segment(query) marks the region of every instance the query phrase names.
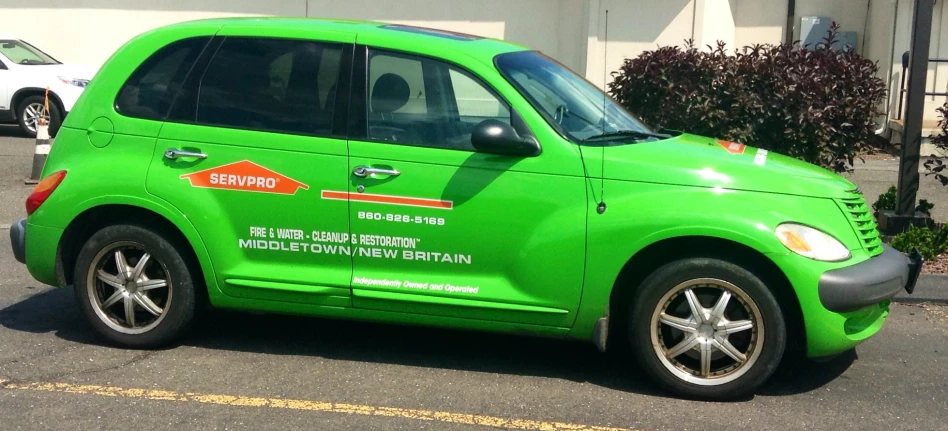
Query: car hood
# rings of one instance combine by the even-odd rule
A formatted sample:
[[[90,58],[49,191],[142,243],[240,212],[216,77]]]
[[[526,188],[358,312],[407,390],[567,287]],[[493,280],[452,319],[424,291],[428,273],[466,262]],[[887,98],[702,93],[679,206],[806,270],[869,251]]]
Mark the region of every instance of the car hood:
[[[53,64],[51,65],[18,65],[19,70],[35,74],[53,77],[57,77],[61,76],[66,78],[91,80],[96,73],[96,69],[89,66],[70,64]]]
[[[601,148],[603,158],[602,175],[607,179],[635,181],[738,190],[788,194],[814,197],[837,198],[849,197],[857,188],[852,182],[826,169],[789,157],[740,144],[687,134],[683,134],[669,139]],[[598,153],[598,148],[584,147],[584,153]]]

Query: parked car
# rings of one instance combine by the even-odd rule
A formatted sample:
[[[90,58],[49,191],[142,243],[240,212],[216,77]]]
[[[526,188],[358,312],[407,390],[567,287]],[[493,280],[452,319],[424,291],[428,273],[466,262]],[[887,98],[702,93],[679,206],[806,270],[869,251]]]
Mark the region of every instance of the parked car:
[[[41,118],[45,118],[51,135],[55,136],[65,116],[70,110],[94,74],[94,70],[88,67],[64,64],[25,41],[8,36],[0,35],[0,123],[17,123],[24,132],[31,137],[36,135],[36,123]],[[49,88],[49,110],[46,110],[45,91]]]
[[[914,287],[921,263],[883,244],[862,195],[853,183],[822,168],[746,145],[649,127],[579,76],[543,54],[502,41],[401,25],[296,19],[222,19],[180,24],[154,30],[129,42],[100,71],[65,122],[43,172],[44,178],[27,199],[28,218],[13,223],[10,232],[15,255],[41,283],[74,287],[83,314],[99,336],[125,347],[154,347],[180,338],[205,304],[223,308],[483,330],[587,340],[601,348],[628,348],[646,374],[676,393],[701,398],[728,398],[753,392],[774,371],[789,346],[811,357],[828,357],[852,348],[879,331],[887,315],[890,297]]]

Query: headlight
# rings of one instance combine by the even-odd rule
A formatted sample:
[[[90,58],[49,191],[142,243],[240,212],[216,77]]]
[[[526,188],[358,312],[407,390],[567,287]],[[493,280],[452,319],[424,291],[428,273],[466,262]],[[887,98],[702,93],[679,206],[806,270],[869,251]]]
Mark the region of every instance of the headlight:
[[[73,85],[79,87],[84,88],[88,85],[89,81],[88,79],[78,79],[59,76],[58,78],[65,84]]]
[[[796,253],[815,260],[832,262],[845,260],[851,257],[849,250],[840,242],[831,236],[821,231],[807,226],[794,223],[783,223],[775,229],[776,236],[784,246]]]

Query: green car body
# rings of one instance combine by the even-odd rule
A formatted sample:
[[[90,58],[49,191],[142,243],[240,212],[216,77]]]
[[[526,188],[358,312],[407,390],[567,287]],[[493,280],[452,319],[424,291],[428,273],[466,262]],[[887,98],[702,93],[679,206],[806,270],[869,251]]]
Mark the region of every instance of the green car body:
[[[117,222],[148,222],[177,240],[182,254],[194,259],[213,307],[530,334],[594,341],[602,347],[609,317],[626,313],[609,307],[629,300],[639,282],[664,262],[699,251],[741,259],[774,291],[787,322],[789,340],[811,357],[829,356],[850,349],[879,331],[888,313],[889,299],[918,273],[910,260],[882,245],[869,209],[853,183],[822,168],[755,148],[682,133],[663,139],[635,140],[587,145],[567,137],[497,66],[498,57],[528,49],[501,41],[388,28],[377,23],[280,19],[229,19],[188,22],[151,31],[127,43],[101,68],[63,124],[42,174],[66,171],[65,178],[25,222],[25,262],[34,278],[50,285],[71,285],[79,250],[95,229]],[[302,39],[338,44],[359,53],[364,47],[436,58],[471,75],[519,116],[539,146],[539,154],[522,157],[382,142],[349,131],[330,136],[251,130],[125,116],[116,109],[118,94],[137,68],[165,45],[184,39],[210,36]],[[837,239],[851,256],[836,262],[813,260],[789,250],[774,233],[778,225],[789,222],[810,226]],[[841,305],[826,306],[819,289],[824,274],[881,260],[889,257],[876,281],[887,285],[861,296],[861,286],[849,286]],[[355,116],[367,90],[352,85],[348,106],[335,101],[337,120],[341,106]],[[167,158],[168,149],[203,153],[207,158]],[[374,169],[366,176],[353,175],[360,167]],[[341,66],[360,73],[358,61]]]

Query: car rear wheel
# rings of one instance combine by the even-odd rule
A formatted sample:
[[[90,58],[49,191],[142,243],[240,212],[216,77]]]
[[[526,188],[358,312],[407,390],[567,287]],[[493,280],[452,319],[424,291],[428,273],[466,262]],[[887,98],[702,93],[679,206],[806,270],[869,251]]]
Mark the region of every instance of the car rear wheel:
[[[41,96],[30,96],[21,101],[17,109],[17,114],[19,125],[23,131],[31,137],[35,137],[37,133],[37,126],[40,119],[45,119],[48,125],[49,136],[54,137],[58,131],[62,122],[62,115],[58,107],[50,100],[48,112],[45,107],[45,99]]]
[[[176,339],[193,320],[197,309],[194,284],[188,264],[172,243],[151,229],[132,225],[112,225],[104,228],[92,235],[79,252],[75,269],[75,291],[84,315],[98,334],[109,341],[126,347],[145,348],[156,347]]]
[[[630,325],[630,340],[638,361],[658,383],[667,389],[684,396],[702,399],[725,399],[749,395],[774,372],[785,350],[786,327],[781,310],[773,295],[764,283],[751,272],[730,262],[707,258],[692,258],[665,264],[645,279],[631,308]]]

